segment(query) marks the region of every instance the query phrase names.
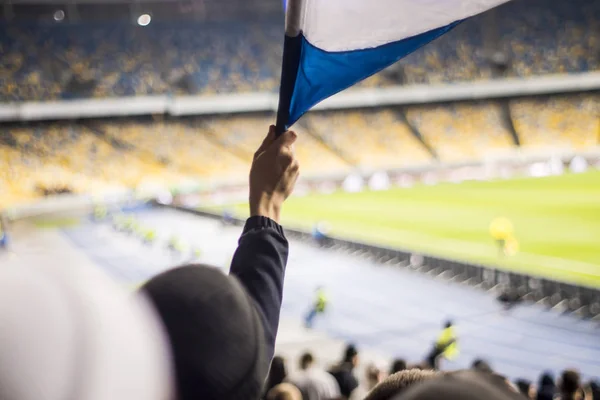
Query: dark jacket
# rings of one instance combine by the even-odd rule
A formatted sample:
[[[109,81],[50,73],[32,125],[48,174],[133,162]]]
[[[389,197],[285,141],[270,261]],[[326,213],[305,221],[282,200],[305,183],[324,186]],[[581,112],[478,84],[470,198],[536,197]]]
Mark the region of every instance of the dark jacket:
[[[231,265],[230,275],[235,276],[245,288],[253,300],[256,308],[262,320],[267,350],[267,356],[270,361],[273,357],[275,343],[279,322],[283,291],[283,285],[289,250],[288,242],[281,226],[269,218],[256,216],[247,220]]]
[[[340,393],[346,398],[350,398],[351,393],[359,386],[358,382],[356,378],[353,373],[353,368],[351,363],[345,362],[336,366],[328,372],[334,377],[338,384],[340,389]]]
[[[142,287],[142,291],[149,297],[162,321],[169,337],[175,370],[178,400],[224,400],[255,399],[260,396],[273,354],[279,320],[284,274],[288,253],[288,244],[279,225],[266,217],[253,217],[248,219],[233,258],[229,276],[223,274],[219,269],[204,265],[187,265],[168,270],[154,277]]]

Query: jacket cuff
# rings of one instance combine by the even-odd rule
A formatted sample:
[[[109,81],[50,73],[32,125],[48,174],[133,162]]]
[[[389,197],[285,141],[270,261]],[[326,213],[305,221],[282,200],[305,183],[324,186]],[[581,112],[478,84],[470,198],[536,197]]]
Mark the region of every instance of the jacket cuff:
[[[246,222],[243,230],[243,234],[244,234],[252,230],[273,229],[277,231],[281,236],[285,237],[284,232],[282,226],[277,223],[271,219],[267,217],[261,216],[253,216],[248,218]]]

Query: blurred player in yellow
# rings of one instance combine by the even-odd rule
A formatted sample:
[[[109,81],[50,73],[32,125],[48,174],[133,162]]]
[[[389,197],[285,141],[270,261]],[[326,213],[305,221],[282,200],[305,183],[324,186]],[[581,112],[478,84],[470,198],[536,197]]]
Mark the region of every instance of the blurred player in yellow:
[[[93,214],[93,219],[96,221],[102,221],[107,218],[108,214],[108,211],[105,205],[97,205],[94,207]]]
[[[145,229],[143,233],[143,238],[144,244],[150,245],[154,243],[156,239],[156,231],[153,229],[148,228],[150,229]]]
[[[316,297],[312,307],[309,312],[305,317],[305,328],[312,328],[314,321],[315,317],[319,314],[324,314],[327,304],[327,298],[323,287],[319,286],[315,291]]]
[[[514,236],[514,230],[512,222],[507,217],[496,217],[491,223],[489,228],[490,234],[496,242],[498,246],[500,256],[513,255],[517,253],[519,248],[518,242]]]
[[[432,368],[439,369],[439,358],[442,357],[449,360],[456,358],[459,352],[458,347],[458,337],[452,321],[448,320],[444,325],[444,327],[434,345],[432,350],[427,357],[427,361]]]

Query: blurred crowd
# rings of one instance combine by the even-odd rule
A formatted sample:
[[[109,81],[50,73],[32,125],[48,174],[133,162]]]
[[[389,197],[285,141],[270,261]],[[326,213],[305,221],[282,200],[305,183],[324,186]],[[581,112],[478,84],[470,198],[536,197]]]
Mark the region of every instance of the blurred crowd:
[[[442,372],[433,368],[427,361],[411,364],[400,358],[392,360],[388,366],[371,363],[365,366],[360,360],[358,349],[352,344],[348,344],[340,361],[327,367],[310,352],[303,353],[299,358],[296,365],[280,356],[275,356],[266,383],[263,400],[334,400],[343,399],[388,400],[395,399],[412,387],[427,381],[454,374],[456,372]],[[492,368],[488,362],[482,359],[474,359],[470,369],[480,377],[491,375],[501,377],[512,391],[517,394],[517,398],[526,398],[532,400],[600,400],[600,382],[594,380],[584,381],[578,371],[573,369],[565,369],[557,377],[551,372],[543,372],[536,383],[526,379],[507,380]]]
[[[166,188],[184,186],[193,182],[216,182],[241,181],[245,167],[254,155],[253,144],[260,140],[265,126],[274,120],[274,115],[258,115],[198,117],[172,119],[161,116],[99,120],[0,125],[0,173],[1,207],[47,195],[67,192],[93,194],[126,188],[155,187]],[[354,111],[318,112],[308,114],[294,127],[301,138],[296,145],[297,156],[303,165],[303,177],[345,174],[356,168],[371,171],[427,165],[435,161],[458,162],[513,154],[517,151],[577,151],[595,148],[598,144],[600,127],[600,94],[576,95],[515,99],[504,102],[485,102],[429,105]]]
[[[19,22],[0,24],[0,102],[29,101],[91,97],[111,97],[159,94],[209,94],[277,90],[281,65],[283,17],[264,19],[237,19],[218,22],[154,22],[144,27],[117,22],[31,24]],[[600,5],[595,0],[516,0],[486,14],[472,19],[383,72],[361,83],[364,88],[403,84],[452,82],[499,78],[505,76],[521,77],[552,73],[570,73],[600,70]]]

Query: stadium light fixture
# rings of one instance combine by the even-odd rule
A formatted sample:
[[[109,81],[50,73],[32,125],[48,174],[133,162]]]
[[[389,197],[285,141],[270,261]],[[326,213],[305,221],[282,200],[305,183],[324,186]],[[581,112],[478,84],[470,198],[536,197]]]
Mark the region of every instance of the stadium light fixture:
[[[60,10],[56,10],[53,15],[53,19],[57,22],[61,22],[63,21],[65,17],[65,13],[64,11],[59,9]]]
[[[143,14],[139,16],[137,20],[138,25],[142,26],[146,26],[150,24],[151,20],[151,16],[148,14]]]

